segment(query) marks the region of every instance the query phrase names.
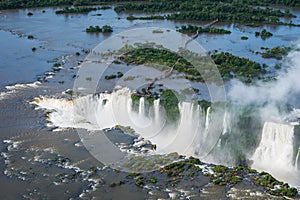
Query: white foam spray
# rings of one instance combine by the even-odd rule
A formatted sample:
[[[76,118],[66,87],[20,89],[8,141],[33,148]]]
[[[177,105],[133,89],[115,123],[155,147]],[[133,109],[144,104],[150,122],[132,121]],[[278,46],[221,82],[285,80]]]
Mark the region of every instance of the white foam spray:
[[[193,103],[185,102],[179,103],[180,117],[177,124],[167,125],[165,123],[164,111],[159,100],[155,100],[153,104],[150,108],[146,108],[144,98],[140,98],[138,110],[133,109],[131,95],[129,88],[123,88],[110,93],[102,93],[98,95],[91,95],[80,97],[74,100],[46,98],[36,98],[33,103],[37,104],[39,108],[50,110],[52,112],[48,115],[50,123],[49,126],[53,126],[63,128],[73,127],[74,128],[84,128],[90,130],[101,130],[107,128],[111,128],[117,125],[128,126],[132,127],[136,132],[146,139],[157,145],[157,152],[162,153],[178,152],[178,153],[190,156],[195,156],[195,152],[200,148],[205,149],[210,149],[207,147],[203,147],[207,144],[207,140],[211,139],[209,134],[210,108],[207,109],[207,112],[201,112],[200,106]]]
[[[299,168],[299,164],[300,150],[300,146],[298,149],[298,152],[296,156],[295,165],[295,170],[297,170],[298,172]]]
[[[280,169],[281,170],[285,169],[289,171],[294,168],[293,155],[293,147],[294,131],[294,127],[290,125],[284,124],[280,124],[272,122],[266,122],[263,128],[261,141],[259,146],[252,157],[253,162],[253,167],[260,170],[276,170]]]
[[[260,143],[254,154],[250,157],[254,162],[252,167],[261,170],[267,171],[279,179],[284,180],[296,186],[300,186],[299,177],[299,172],[296,166],[299,163],[295,161],[294,155],[298,152],[294,152],[294,128],[292,125],[298,124],[293,120],[299,120],[300,112],[296,112],[296,108],[291,114],[281,110],[279,105],[285,105],[289,103],[295,104],[299,103],[298,99],[300,92],[300,81],[299,77],[300,71],[300,52],[297,50],[300,46],[298,43],[295,50],[289,53],[285,60],[284,59],[283,69],[279,74],[276,81],[267,82],[260,82],[255,85],[246,85],[239,81],[234,80],[228,94],[230,100],[241,105],[256,105],[260,107],[259,112],[260,115],[264,124]],[[299,155],[295,158],[299,160]]]

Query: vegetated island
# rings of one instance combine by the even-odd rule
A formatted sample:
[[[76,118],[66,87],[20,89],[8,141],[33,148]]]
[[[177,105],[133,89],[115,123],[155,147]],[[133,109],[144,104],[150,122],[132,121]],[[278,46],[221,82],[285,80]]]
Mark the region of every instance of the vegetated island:
[[[132,15],[127,18],[129,20],[149,20],[153,19],[182,20],[188,20],[209,21],[217,19],[222,22],[241,23],[266,24],[287,25],[296,26],[292,22],[286,23],[281,21],[281,18],[293,18],[297,17],[288,10],[284,11],[267,7],[263,8],[256,6],[257,1],[239,1],[227,0],[226,2],[209,0],[211,1],[175,1],[159,0],[161,1],[133,2],[120,4],[115,7],[115,12],[122,12],[139,11],[151,13],[156,13],[167,12],[171,14],[162,15],[155,15],[139,17],[133,16]],[[272,5],[269,1],[265,0],[264,4],[268,6]],[[277,3],[281,5],[288,5],[288,2],[281,2]],[[297,3],[292,5],[298,5]]]
[[[184,78],[194,81],[204,82],[203,73],[205,72],[206,81],[209,80],[216,80],[216,74],[210,71],[211,68],[212,67],[204,63],[200,63],[197,68],[189,62],[176,53],[170,51],[165,49],[143,48],[134,48],[130,51],[121,56],[120,59],[127,64],[131,64],[138,65],[144,64],[149,65],[153,67],[158,67],[154,63],[169,67],[167,69],[173,66],[174,70],[184,73]],[[220,53],[216,53],[211,55],[211,59],[213,60],[217,67],[223,80],[227,81],[234,77],[246,83],[251,83],[255,79],[262,79],[262,76],[266,75],[267,71],[266,69],[268,66],[264,64],[262,65],[249,59],[235,56],[227,52],[222,52]],[[203,58],[203,61],[208,61]]]
[[[268,30],[264,29],[260,32],[255,32],[255,36],[258,37],[260,36],[264,41],[266,39],[273,36],[273,34],[272,33],[267,31]]]
[[[110,6],[104,6],[100,7],[70,7],[72,8],[66,7],[60,10],[58,10],[54,13],[59,14],[86,14],[92,11],[108,9],[112,9],[111,8]]]
[[[105,25],[100,28],[99,26],[89,26],[88,29],[87,27],[85,31],[88,33],[109,33],[113,32],[113,28],[112,27],[108,25]]]
[[[271,48],[271,49],[267,47],[261,47],[262,50],[265,50],[265,52],[257,52],[257,53],[261,54],[263,58],[274,58],[278,60],[281,60],[283,57],[284,55],[285,57],[292,48],[290,47],[284,47],[276,46],[278,47]]]
[[[211,27],[207,27],[195,26],[188,24],[187,26],[183,26],[179,29],[176,31],[183,33],[203,33],[220,34],[231,34],[231,31],[220,28]]]

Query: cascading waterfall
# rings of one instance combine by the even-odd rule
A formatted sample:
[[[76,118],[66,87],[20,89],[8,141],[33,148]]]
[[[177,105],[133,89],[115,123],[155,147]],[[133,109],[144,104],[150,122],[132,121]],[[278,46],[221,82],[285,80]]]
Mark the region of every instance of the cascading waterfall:
[[[252,167],[261,171],[266,171],[270,173],[276,177],[282,180],[289,181],[295,177],[296,169],[295,171],[294,152],[294,148],[293,144],[294,140],[294,126],[286,124],[282,124],[271,122],[265,122],[262,133],[261,141],[258,147],[252,157],[253,163]]]
[[[176,152],[190,156],[195,156],[196,148],[203,148],[208,135],[210,115],[210,107],[202,114],[200,106],[187,102],[183,102],[179,103],[179,107],[180,117],[177,123],[172,125],[166,125],[165,114],[159,100],[155,100],[150,108],[146,108],[144,98],[140,97],[138,111],[134,110],[132,104],[131,93],[128,88],[123,88],[111,93],[102,93],[98,95],[91,95],[80,97],[72,101],[68,101],[63,99],[52,99],[44,98],[35,100],[36,104],[45,109],[51,109],[56,111],[49,114],[49,120],[56,126],[63,128],[71,127],[78,128],[84,128],[90,130],[101,130],[107,128],[111,128],[117,125],[128,126],[132,127],[136,132],[146,139],[157,145],[157,152],[164,153]],[[52,104],[54,100],[56,103]]]
[[[145,106],[144,97],[141,97],[139,103],[139,117],[142,118],[145,116]]]
[[[208,107],[206,114],[205,123],[205,129],[208,130],[209,126],[209,119],[211,107]]]
[[[295,170],[298,171],[299,169],[299,164],[300,150],[300,146],[298,149],[298,152],[296,156],[295,165]]]
[[[133,103],[131,97],[131,92],[127,87],[110,93],[102,93],[98,95],[91,95],[80,97],[71,101],[63,99],[38,98],[33,102],[41,108],[50,110],[49,119],[53,126],[64,128],[71,127],[92,130],[101,130],[107,128],[111,128],[117,125],[128,126],[132,127],[136,132],[156,145],[156,149],[157,153],[166,153],[177,152],[184,155],[191,156],[197,156],[204,161],[221,163],[212,157],[205,157],[212,151],[212,147],[216,145],[220,148],[221,143],[218,138],[221,134],[231,134],[231,128],[228,124],[232,124],[230,114],[226,113],[219,123],[223,126],[221,130],[215,129],[212,123],[212,119],[216,120],[215,116],[219,117],[215,109],[212,113],[210,106],[206,111],[197,104],[186,102],[181,102],[178,104],[180,115],[178,122],[172,125],[166,124],[165,113],[159,99],[154,101],[151,107],[146,106],[144,97],[139,99],[139,109],[133,109]],[[287,181],[289,181],[287,177],[295,177],[295,172],[298,168],[300,153],[299,149],[295,162],[293,145],[294,135],[294,127],[290,125],[271,122],[266,122],[263,128],[261,141],[255,152],[250,159],[253,160],[253,168],[270,172],[277,178]],[[224,154],[224,151],[217,153],[220,155]],[[216,143],[211,138],[217,138]],[[288,176],[285,172],[290,173]],[[219,145],[216,144],[219,140]]]

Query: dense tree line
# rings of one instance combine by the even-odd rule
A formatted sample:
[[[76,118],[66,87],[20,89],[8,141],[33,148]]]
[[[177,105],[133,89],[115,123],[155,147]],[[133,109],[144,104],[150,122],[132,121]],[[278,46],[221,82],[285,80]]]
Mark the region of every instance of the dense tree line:
[[[73,6],[91,5],[95,5],[103,3],[121,2],[125,2],[124,1],[120,0],[29,0],[31,1],[25,0],[1,0],[0,3],[0,9],[5,9],[24,8],[40,7],[55,6],[68,6],[75,5]],[[133,2],[136,0],[128,0],[126,2]]]
[[[242,2],[238,1],[218,1],[214,0],[204,1],[195,0],[189,1],[179,1],[181,0],[173,1],[161,0],[159,1],[149,1],[141,3],[125,3],[121,5],[116,6],[115,9],[116,12],[132,11],[140,11],[153,13],[160,12],[174,12],[171,14],[165,15],[164,17],[160,16],[159,19],[180,20],[193,20],[208,21],[218,19],[219,21],[230,22],[260,23],[275,24],[286,24],[280,21],[280,17],[286,17],[291,18],[295,16],[288,11],[283,12],[278,9],[268,8],[269,7],[264,8],[256,7],[250,5],[251,0]],[[151,16],[151,18],[143,17],[143,19],[155,19],[157,16]],[[131,19],[142,19],[140,18],[131,16]]]
[[[138,17],[131,15],[130,14],[127,18],[127,20],[156,20],[154,19],[158,20],[162,20],[165,19],[165,16],[156,15],[152,16],[148,16]]]
[[[227,52],[220,52],[222,53],[215,54],[211,56],[218,68],[224,80],[229,80],[229,79],[234,77],[248,83],[252,82],[252,79],[259,78],[261,78],[261,75],[266,74],[267,70],[266,72],[267,65],[261,65],[258,63],[246,58],[241,58],[233,55]]]
[[[86,28],[86,32],[89,33],[109,33],[113,32],[113,30],[111,26],[105,25],[101,27],[97,26],[88,26],[90,27]]]
[[[140,0],[125,0],[127,1],[119,0],[33,0],[29,1],[25,0],[0,0],[0,9],[26,8],[36,7],[55,6],[72,5],[76,6],[87,5],[94,5],[102,3],[121,2],[134,2],[134,4],[129,4],[126,6],[117,7],[117,11],[132,10],[143,10],[148,12],[167,11],[186,11],[190,9],[195,10],[195,8],[202,4],[209,9],[210,8],[206,6],[219,4],[224,6],[229,4],[250,5],[255,5],[253,6],[261,5],[265,6],[276,5],[291,6],[296,7],[300,7],[300,3],[299,0],[242,0],[238,1],[234,0],[207,0],[203,1],[199,0],[193,0],[189,1],[185,0],[176,0],[172,1],[162,0],[155,1],[151,0],[146,1]]]
[[[184,33],[205,33],[222,34],[230,34],[231,32],[231,31],[220,28],[210,27],[205,28],[191,25],[190,24],[186,26],[183,26],[179,29],[178,30],[179,32]]]
[[[75,13],[88,13],[92,11],[96,11],[97,9],[98,8],[88,7],[81,7],[69,8],[67,7],[60,10],[57,10],[56,13],[57,14]]]
[[[67,7],[63,8],[64,9],[58,10],[57,9],[56,14],[61,14],[76,13],[74,14],[79,13],[88,13],[92,11],[101,10],[109,9],[112,7],[108,6],[103,6],[101,7],[70,7],[72,8]]]

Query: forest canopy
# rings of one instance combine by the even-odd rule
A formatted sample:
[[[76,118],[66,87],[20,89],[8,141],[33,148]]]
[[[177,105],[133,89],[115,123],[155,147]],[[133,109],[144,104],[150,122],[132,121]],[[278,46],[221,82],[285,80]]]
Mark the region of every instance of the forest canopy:
[[[0,0],[0,9],[26,8],[36,7],[55,6],[63,6],[72,5],[76,6],[87,5],[94,5],[103,3],[122,2],[122,3],[127,2],[143,2],[142,4],[147,5],[150,3],[155,4],[156,10],[161,9],[165,9],[166,6],[170,6],[170,4],[178,5],[179,3],[182,7],[170,7],[170,9],[176,10],[184,8],[184,5],[188,5],[186,6],[189,7],[194,4],[198,4],[205,1],[198,0],[186,1],[181,0],[169,1],[164,0],[152,1],[147,1],[129,0],[125,1],[119,0],[65,0],[33,0],[29,1],[25,0]],[[285,6],[300,7],[300,0],[240,0],[238,3],[246,5],[280,5]],[[238,1],[232,0],[206,0],[205,3],[221,3],[224,5],[223,3],[232,4]]]

